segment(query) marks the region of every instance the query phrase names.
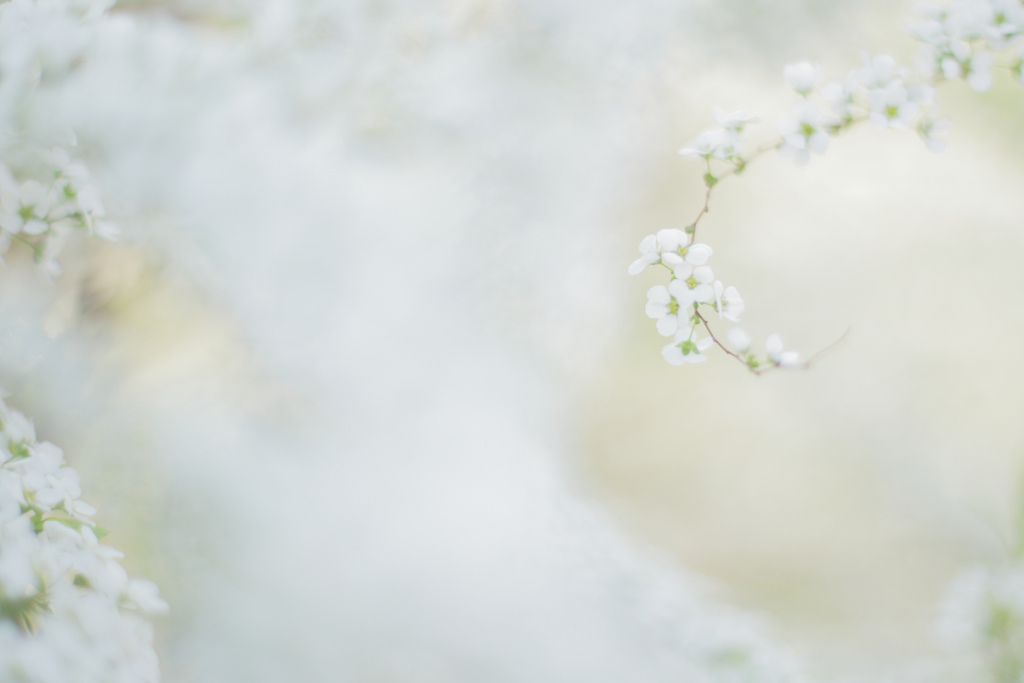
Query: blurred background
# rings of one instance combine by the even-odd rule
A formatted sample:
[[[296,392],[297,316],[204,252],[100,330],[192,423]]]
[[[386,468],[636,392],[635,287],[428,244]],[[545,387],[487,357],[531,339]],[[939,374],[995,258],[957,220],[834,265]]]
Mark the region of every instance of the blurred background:
[[[744,326],[758,340],[775,331],[806,356],[849,334],[810,370],[754,377],[720,353],[701,366],[670,367],[659,356],[663,341],[642,309],[655,274],[625,275],[645,234],[689,223],[703,201],[702,169],[675,152],[712,124],[712,106],[761,114],[752,137],[768,141],[794,98],[780,76],[785,64],[805,58],[821,64],[825,79],[841,79],[865,51],[911,60],[910,2],[863,0],[660,0],[632,3],[521,0],[216,2],[122,1],[97,28],[87,60],[35,94],[31,126],[70,125],[124,235],[116,244],[82,240],[65,249],[63,276],[50,285],[25,254],[11,253],[0,275],[0,380],[43,437],[63,446],[130,573],[156,580],[173,609],[156,627],[166,681],[737,681],[830,680],[962,680],[945,661],[933,627],[946,584],[965,566],[1005,559],[1015,548],[1024,457],[1021,331],[1024,93],[1003,73],[985,95],[951,84],[938,97],[954,124],[946,153],[933,155],[912,133],[855,128],[804,169],[769,155],[718,187],[700,237],[715,249],[715,272],[747,300]]]

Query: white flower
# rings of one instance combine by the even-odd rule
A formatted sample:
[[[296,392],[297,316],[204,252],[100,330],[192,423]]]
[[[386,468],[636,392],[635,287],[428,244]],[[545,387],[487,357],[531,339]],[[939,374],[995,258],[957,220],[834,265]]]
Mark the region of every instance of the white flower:
[[[822,86],[820,93],[822,97],[842,122],[850,122],[853,118],[853,113],[851,109],[854,103],[854,97],[860,86],[856,70],[851,70],[843,82],[829,82]]]
[[[772,334],[767,338],[765,346],[767,356],[775,365],[782,366],[791,366],[799,363],[799,354],[794,351],[784,351],[781,339],[778,334]]]
[[[810,151],[821,154],[826,150],[829,142],[829,135],[825,128],[835,123],[826,118],[815,105],[807,101],[799,101],[794,109],[793,115],[780,117],[778,129],[783,138],[783,143],[779,149],[779,153],[790,158],[799,165],[807,164]]]
[[[33,180],[23,182],[16,192],[8,190],[0,191],[0,228],[12,234],[23,233],[29,235],[39,235],[49,230],[49,224],[46,219],[51,207],[48,189],[40,182]]]
[[[138,609],[147,614],[161,614],[169,611],[169,605],[160,596],[158,587],[153,582],[143,579],[131,579],[128,584],[126,593],[128,598]]]
[[[749,350],[751,342],[751,338],[747,332],[742,328],[738,327],[734,327],[727,332],[727,337],[731,346],[740,354],[746,354]]]
[[[641,254],[640,258],[636,259],[628,268],[628,274],[633,275],[638,274],[644,270],[648,266],[659,262],[660,258],[660,253],[657,244],[656,239],[654,235],[649,235],[640,242],[639,249]]]
[[[686,306],[670,294],[669,289],[662,285],[658,285],[648,290],[648,301],[645,308],[646,315],[651,318],[657,320],[656,327],[661,336],[672,336],[688,320],[690,313]]]
[[[887,86],[871,89],[868,93],[868,100],[871,111],[869,115],[872,125],[879,129],[884,129],[888,127],[900,129],[907,129],[918,110],[918,104],[909,98],[907,89],[899,80],[891,81]]]
[[[717,280],[713,283],[714,297],[714,306],[720,317],[735,322],[739,322],[739,315],[743,312],[745,305],[736,288],[732,286],[725,287],[721,281]]]
[[[682,246],[671,252],[663,252],[661,261],[672,269],[675,277],[685,279],[692,276],[694,267],[705,266],[713,252],[712,248],[705,244],[700,243],[687,246]]]
[[[934,120],[925,118],[918,123],[918,131],[927,146],[932,152],[939,153],[945,149],[945,141],[936,137],[947,134],[951,126],[949,119]]]
[[[963,78],[971,88],[978,92],[983,92],[989,90],[993,82],[991,71],[993,67],[993,58],[990,52],[982,50],[972,52],[970,47],[964,42],[959,40],[951,40],[948,46],[948,51],[941,55],[940,67],[943,75],[948,80]]]
[[[820,66],[811,64],[805,61],[790,64],[785,67],[783,73],[785,80],[799,93],[806,96],[816,86],[820,73]]]
[[[714,295],[714,291],[711,284],[714,280],[714,276],[710,267],[705,265],[694,265],[685,260],[673,268],[675,278],[669,284],[669,290],[681,305],[689,306],[695,303],[706,303],[711,301]]]
[[[87,680],[80,675],[102,671],[100,678],[89,675],[87,679],[155,683],[160,676],[149,625],[118,606],[156,614],[168,609],[153,583],[130,578],[117,560],[124,555],[113,548],[100,544],[88,516],[96,510],[77,498],[81,491],[79,474],[65,464],[62,449],[47,442],[37,443],[32,422],[0,401],[0,450],[8,452],[0,466],[0,601],[4,601],[0,616],[0,680],[53,681]],[[33,522],[45,514],[45,521],[38,528]],[[17,627],[30,624],[30,631]]]
[[[966,69],[965,78],[969,86],[977,92],[985,92],[991,88],[993,81],[991,71],[993,67],[993,59],[991,53],[987,52],[977,52],[971,56],[966,65]]]
[[[736,110],[727,114],[715,107],[712,111],[712,115],[715,120],[723,129],[740,133],[747,123],[758,122],[760,117],[753,115],[748,115],[742,110]]]
[[[738,129],[729,129],[721,128],[702,132],[699,136],[686,147],[680,149],[679,154],[689,158],[703,158],[707,159],[712,157],[722,159],[731,158],[737,154],[739,141]]]
[[[661,262],[670,267],[682,260],[681,250],[684,250],[689,238],[684,231],[676,229],[665,229],[660,231],[655,235],[650,235],[644,238],[639,246],[641,257],[635,260],[628,269],[628,273],[632,275],[640,273],[648,266]]]
[[[665,360],[672,365],[679,366],[689,363],[699,363],[707,360],[706,356],[701,353],[713,344],[713,340],[709,337],[695,339],[695,328],[686,328],[680,330],[676,335],[674,342],[664,346],[661,352]]]
[[[892,80],[899,75],[895,59],[891,56],[882,54],[869,59],[865,54],[863,58],[865,62],[858,73],[860,83],[865,87],[870,89],[884,87]]]

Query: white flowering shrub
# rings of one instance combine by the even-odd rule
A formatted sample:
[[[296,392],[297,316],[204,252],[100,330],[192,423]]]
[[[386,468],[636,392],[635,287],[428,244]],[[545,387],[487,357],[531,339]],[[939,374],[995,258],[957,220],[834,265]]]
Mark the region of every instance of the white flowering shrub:
[[[457,394],[468,354],[439,330],[431,300],[465,303],[428,276],[478,263],[469,247],[441,269],[434,235],[420,224],[467,192],[465,180],[519,150],[499,148],[478,167],[471,164],[479,146],[467,122],[489,120],[499,130],[522,93],[519,73],[495,87],[481,64],[528,64],[546,44],[532,45],[522,53],[492,51],[486,29],[499,10],[469,11],[459,29],[480,83],[511,92],[496,106],[474,90],[473,99],[443,85],[466,69],[430,4],[417,20],[355,2],[267,2],[265,11],[216,2],[225,15],[195,31],[186,18],[203,14],[203,3],[170,3],[184,18],[178,23],[123,14],[112,29],[103,1],[11,0],[0,4],[0,254],[27,249],[51,279],[62,272],[57,257],[75,233],[116,236],[83,159],[100,175],[138,147],[162,185],[140,212],[172,215],[182,206],[207,243],[220,244],[226,290],[245,302],[257,332],[288,348],[286,369],[308,367],[341,398],[315,415],[343,425],[314,438],[257,442],[234,465],[221,453],[199,467],[224,501],[222,519],[237,515],[261,536],[246,546],[231,533],[213,539],[235,557],[223,589],[203,592],[202,615],[178,641],[189,680],[479,680],[483,670],[502,680],[572,680],[586,661],[589,680],[802,681],[799,667],[747,617],[698,600],[685,574],[652,579],[643,567],[615,568],[608,577],[585,577],[596,565],[565,549],[581,529],[551,530],[564,495],[558,487],[538,505],[535,481],[521,481],[523,453],[540,450],[499,404],[490,416],[484,385],[509,385],[487,354],[473,367],[471,387]],[[754,137],[766,117],[714,110],[715,126],[679,151],[704,166],[704,201],[689,224],[644,237],[630,274],[655,266],[667,279],[648,290],[646,312],[669,342],[661,352],[670,365],[699,364],[714,345],[756,374],[811,363],[771,333],[758,348],[741,323],[745,300],[716,263],[706,217],[716,186],[771,152],[804,166],[855,125],[914,132],[936,152],[948,127],[936,104],[936,86],[953,79],[983,91],[1000,65],[1021,80],[1022,3],[978,1],[925,10],[912,30],[923,46],[911,68],[886,55],[867,56],[840,81],[823,82],[820,68],[808,62],[790,64],[782,74],[798,96],[791,110],[777,118],[771,140]],[[155,681],[159,675],[148,616],[168,609],[153,583],[128,577],[82,499],[82,483],[57,446],[36,440],[31,421],[0,402],[0,681]],[[1019,568],[976,572],[956,585],[947,622],[999,682],[1021,679]],[[58,103],[95,95],[99,85],[128,74],[107,103],[82,105],[83,139],[94,134],[100,155],[82,149],[60,116],[40,116],[32,100],[43,91],[59,92],[91,58],[96,28],[106,26],[105,60]],[[439,411],[399,417],[392,394],[418,395],[415,385],[374,377],[375,395],[388,411],[387,425],[375,421],[373,400],[355,401],[358,368],[324,369],[332,353],[355,365],[396,367],[405,378],[431,359],[430,407]],[[409,264],[403,280],[379,285],[365,311],[348,300],[380,262],[340,268],[340,251]],[[378,337],[352,352],[354,329],[430,331],[418,355]],[[428,149],[412,168],[399,151],[402,185],[375,197],[373,179],[386,175],[387,147]],[[437,458],[405,424],[417,425],[437,443],[471,423],[479,435]],[[436,181],[452,148],[460,155],[462,173],[449,189]],[[564,138],[543,108],[534,122],[547,146]],[[482,645],[472,638],[496,622],[496,613],[513,623]],[[425,664],[401,661],[394,640],[423,650]],[[149,101],[162,113],[136,116],[124,93]],[[436,201],[433,212],[406,201],[412,188]],[[402,37],[390,46],[385,29],[358,22],[395,22]],[[598,539],[595,552],[628,557],[632,551]],[[230,417],[215,413],[206,429],[231,431]],[[509,457],[496,476],[478,456]],[[161,165],[180,146],[178,177]],[[307,553],[335,546],[345,552],[312,560]],[[324,315],[312,303],[336,299],[345,301]],[[342,464],[307,453],[352,453]],[[261,472],[263,448],[281,469]],[[398,318],[381,301],[402,303]],[[287,500],[287,516],[267,500]],[[523,33],[547,35],[524,20]],[[536,180],[547,187],[564,172]],[[353,537],[373,541],[350,549]]]
[[[697,240],[698,228],[708,210],[714,188],[722,179],[741,174],[750,162],[771,150],[801,166],[828,149],[831,139],[864,122],[879,130],[890,129],[916,131],[928,148],[938,153],[945,146],[941,138],[950,123],[941,117],[936,101],[935,86],[949,80],[962,80],[978,92],[991,88],[993,67],[1005,67],[1024,85],[1024,4],[1017,0],[961,0],[946,7],[925,6],[919,9],[921,17],[909,30],[922,44],[913,69],[900,65],[889,55],[864,56],[862,64],[850,70],[842,81],[822,82],[820,67],[807,61],[785,66],[783,76],[800,98],[789,113],[777,118],[778,138],[759,145],[751,144],[746,135],[749,125],[760,120],[742,111],[727,113],[712,111],[718,127],[701,133],[693,142],[679,150],[681,155],[706,165],[704,201],[695,218],[682,229],[666,229],[645,238],[639,248],[641,255],[629,268],[629,274],[637,274],[653,264],[665,268],[668,285],[657,285],[648,290],[647,316],[656,320],[657,332],[673,340],[661,350],[666,361],[676,366],[707,360],[704,351],[715,345],[756,374],[779,368],[808,368],[810,361],[801,362],[798,352],[786,350],[778,334],[768,335],[762,355],[752,350],[750,334],[735,326],[723,337],[714,333],[709,318],[737,324],[745,304],[736,289],[717,279],[708,263],[714,249]]]
[[[14,244],[27,247],[49,276],[60,275],[61,267],[57,257],[72,231],[79,229],[110,239],[119,233],[115,225],[105,220],[105,210],[96,186],[90,182],[87,167],[65,149],[77,143],[74,131],[62,124],[38,117],[31,106],[37,91],[57,88],[86,57],[93,38],[93,27],[110,3],[101,1],[43,0],[18,0],[0,4],[0,258]]]
[[[97,511],[81,499],[80,475],[65,463],[62,450],[50,442],[37,442],[32,422],[0,400],[0,612],[0,680],[39,683],[75,682],[90,683],[157,681],[160,673],[152,642],[152,628],[142,615],[162,613],[168,609],[153,582],[130,578],[118,562],[121,552],[99,542],[103,532],[90,518]]]
[[[63,451],[52,443],[37,440],[32,421],[0,400],[0,681],[24,683],[136,683],[159,680],[159,668],[152,642],[152,628],[144,616],[168,610],[154,583],[128,577],[118,560],[123,554],[100,541],[105,534],[91,518],[97,511],[81,499],[80,474],[65,463]],[[107,3],[17,0],[0,4],[0,257],[13,248],[27,248],[48,278],[62,273],[57,256],[72,232],[78,229],[110,239],[118,234],[115,226],[104,219],[105,208],[84,164],[72,158],[64,145],[75,145],[75,133],[33,118],[30,103],[38,89],[56,87],[86,54],[91,25],[100,20]]]

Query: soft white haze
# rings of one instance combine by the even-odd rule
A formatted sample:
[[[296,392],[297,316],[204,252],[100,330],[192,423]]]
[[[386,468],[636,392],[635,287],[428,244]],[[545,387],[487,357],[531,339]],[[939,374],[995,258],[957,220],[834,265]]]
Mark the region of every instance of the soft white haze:
[[[983,500],[999,534],[1009,527],[1021,438],[1010,435],[1022,364],[1012,344],[1023,323],[1013,295],[1019,253],[1019,126],[1006,122],[1023,102],[1003,73],[986,100],[962,88],[952,94],[950,154],[935,157],[910,133],[865,129],[837,139],[804,170],[773,157],[722,185],[700,231],[715,247],[715,273],[744,294],[700,282],[762,341],[772,331],[806,357],[853,325],[854,334],[811,370],[756,379],[726,360],[670,368],[659,354],[664,342],[641,312],[653,280],[625,274],[643,235],[685,225],[701,206],[703,169],[675,152],[713,124],[711,106],[761,112],[768,136],[792,105],[783,67],[809,57],[835,80],[858,62],[860,47],[909,57],[913,40],[899,31],[910,8],[874,2],[616,2],[298,0],[291,2],[126,2],[111,8],[64,1],[7,3],[38,13],[38,59],[62,61],[60,74],[9,59],[0,65],[0,116],[43,150],[61,144],[87,165],[105,204],[93,231],[117,243],[74,233],[38,267],[16,243],[0,276],[0,380],[43,438],[60,444],[130,573],[156,581],[172,611],[153,622],[165,682],[776,682],[895,675],[901,680],[970,680],[974,660],[949,660],[928,634],[947,581],[968,562],[997,561],[992,535],[972,527],[970,507]],[[988,435],[980,463],[964,464],[972,431],[944,432],[948,406],[916,410],[938,387],[968,393]],[[975,570],[946,608],[948,626],[977,633],[970,608],[989,584]],[[849,568],[866,537],[875,564]],[[906,538],[933,544],[909,558],[898,551]],[[977,368],[942,385],[930,372]],[[786,72],[791,85],[817,76],[802,67]],[[887,620],[904,636],[869,637]],[[659,329],[684,325],[658,307]],[[877,426],[895,412],[903,429]],[[974,177],[984,190],[956,195]],[[869,590],[885,583],[902,601]],[[986,279],[979,262],[1005,270]]]

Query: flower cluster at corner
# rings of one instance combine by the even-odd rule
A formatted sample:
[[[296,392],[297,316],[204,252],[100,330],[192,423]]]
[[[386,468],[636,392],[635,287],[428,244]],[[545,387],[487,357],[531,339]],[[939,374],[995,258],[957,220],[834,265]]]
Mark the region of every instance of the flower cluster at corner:
[[[1018,82],[1024,83],[1024,0],[961,0],[943,8],[928,6],[918,9],[922,16],[909,30],[923,44],[914,70],[901,66],[890,55],[863,56],[861,64],[849,71],[843,80],[822,83],[820,67],[805,61],[786,66],[782,75],[799,97],[790,112],[777,118],[777,139],[755,147],[745,137],[747,126],[760,120],[741,111],[727,114],[715,109],[712,113],[718,127],[703,132],[678,152],[686,158],[704,162],[704,206],[685,230],[669,229],[647,237],[640,243],[640,257],[629,268],[630,274],[638,274],[650,265],[663,265],[671,275],[667,285],[656,285],[648,291],[647,315],[656,320],[658,333],[675,338],[661,353],[673,366],[706,361],[703,352],[715,344],[757,374],[772,368],[807,367],[796,352],[785,350],[777,333],[767,336],[763,357],[752,353],[750,336],[740,327],[727,332],[728,346],[715,335],[700,306],[711,308],[720,319],[738,323],[744,305],[736,289],[716,281],[708,264],[712,248],[695,240],[698,223],[707,212],[713,190],[724,177],[742,174],[748,164],[771,150],[799,165],[806,165],[814,154],[824,154],[833,138],[859,123],[868,122],[876,129],[915,130],[931,151],[940,152],[945,147],[941,137],[949,128],[948,121],[940,117],[935,98],[935,85],[958,78],[980,93],[993,84],[992,70],[1000,57]],[[700,327],[709,335],[701,338]]]
[[[144,616],[168,610],[153,582],[129,578],[118,561],[122,554],[99,541],[104,535],[90,518],[96,511],[81,499],[79,473],[65,464],[62,450],[49,442],[37,442],[32,422],[0,401],[0,681],[24,683],[157,683],[160,669],[152,643],[152,627]],[[62,77],[87,59],[88,47],[97,39],[92,29],[102,20],[111,0],[16,0],[0,3],[0,236],[0,268],[9,249],[27,247],[46,275],[52,278],[62,271],[56,257],[70,234],[77,230],[112,239],[118,230],[104,219],[104,207],[85,167],[61,145],[76,145],[75,135],[56,117],[40,117],[32,105],[37,94],[60,86]]]
[[[994,66],[1007,66],[1018,82],[1023,84],[1022,67],[1024,60],[1024,4],[1019,0],[961,0],[943,8],[931,6],[920,7],[922,18],[911,27],[911,32],[923,45],[917,61],[922,71],[938,80],[964,80],[975,90],[981,92],[988,90],[993,83],[992,70]],[[999,59],[1005,59],[1005,64],[997,64]]]
[[[0,3],[0,208],[0,259],[14,244],[28,248],[50,278],[62,271],[57,256],[72,232],[80,229],[112,240],[118,232],[113,224],[104,220],[104,206],[85,166],[64,148],[77,145],[76,135],[67,127],[33,113],[32,102],[61,86],[66,76],[88,60],[89,51],[96,42],[96,30],[113,0],[15,0]]]
[[[15,241],[29,248],[48,276],[55,277],[62,272],[57,256],[73,229],[82,229],[110,240],[117,238],[118,230],[114,224],[103,219],[105,210],[95,185],[88,182],[88,171],[82,163],[73,161],[66,150],[56,146],[48,153],[36,155],[37,163],[46,170],[38,174],[43,180],[30,177],[19,181],[9,167],[0,162],[0,260]]]
[[[162,613],[168,609],[153,582],[129,578],[117,560],[123,554],[99,541],[103,534],[91,519],[96,509],[79,499],[81,492],[78,473],[64,463],[62,449],[49,442],[37,442],[32,422],[0,400],[0,637],[0,680],[43,682],[57,681],[136,682],[159,680],[159,672],[149,623],[138,615]]]

